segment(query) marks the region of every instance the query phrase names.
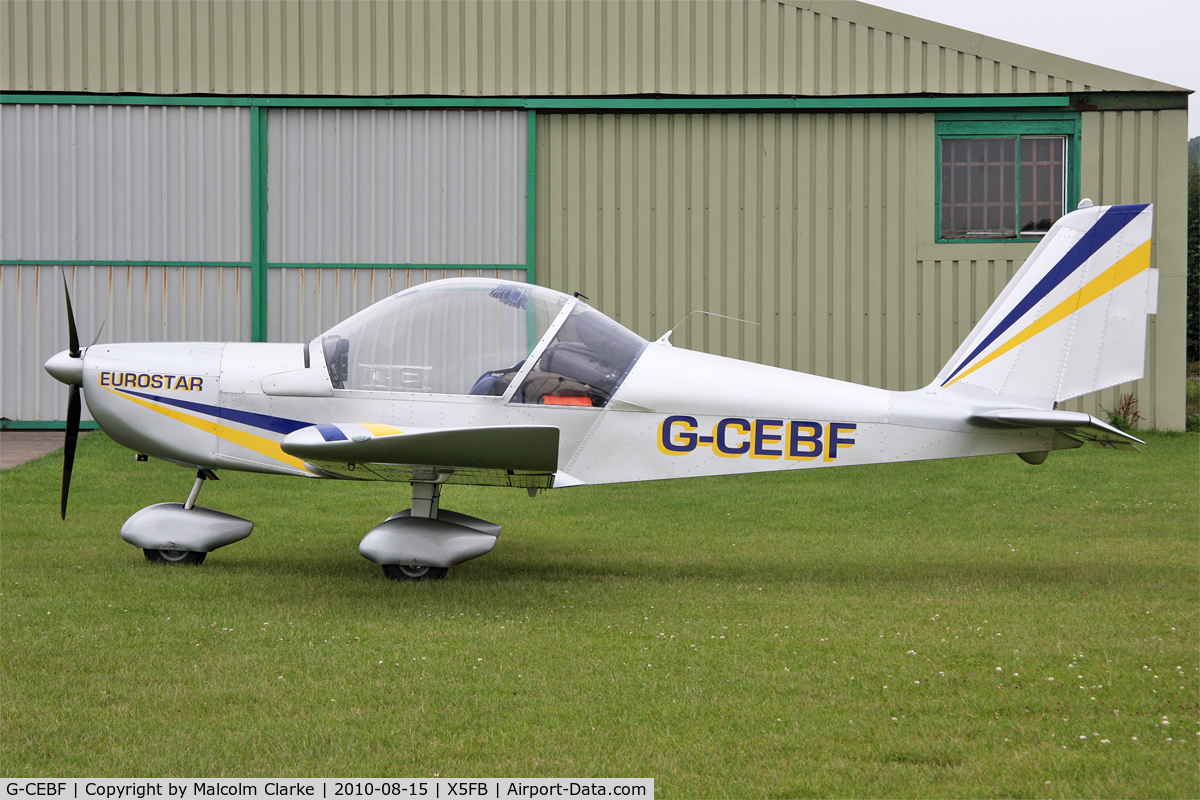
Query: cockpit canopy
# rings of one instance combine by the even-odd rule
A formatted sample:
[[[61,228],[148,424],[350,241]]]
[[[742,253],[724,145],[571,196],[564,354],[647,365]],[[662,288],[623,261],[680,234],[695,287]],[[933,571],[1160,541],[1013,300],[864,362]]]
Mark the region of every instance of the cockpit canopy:
[[[421,284],[380,301],[334,327],[311,343],[310,348],[321,348],[334,389],[348,390],[508,396],[510,402],[594,406],[605,405],[646,344],[645,340],[573,297],[537,286],[483,278],[461,278]]]

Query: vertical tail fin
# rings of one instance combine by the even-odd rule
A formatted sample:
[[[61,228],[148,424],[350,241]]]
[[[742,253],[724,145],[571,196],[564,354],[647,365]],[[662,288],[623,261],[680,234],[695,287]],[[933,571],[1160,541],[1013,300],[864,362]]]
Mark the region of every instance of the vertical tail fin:
[[[1079,209],[1058,220],[929,387],[935,391],[960,391],[972,386],[1000,397],[1047,407],[1056,402],[1143,377],[1147,313],[1154,313],[1157,300],[1157,270],[1150,270],[1152,205],[1122,205]]]

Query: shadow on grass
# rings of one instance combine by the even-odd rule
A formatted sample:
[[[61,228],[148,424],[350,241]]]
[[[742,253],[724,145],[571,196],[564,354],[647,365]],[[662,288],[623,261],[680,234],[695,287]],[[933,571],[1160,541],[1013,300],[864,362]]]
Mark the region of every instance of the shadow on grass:
[[[799,570],[779,567],[763,567],[727,562],[720,564],[675,562],[669,565],[633,561],[611,565],[581,562],[556,563],[552,566],[497,560],[470,572],[452,573],[446,578],[474,582],[495,582],[576,581],[582,579],[613,581],[642,580],[719,580],[758,584],[808,584],[831,587],[892,588],[898,585],[951,587],[964,586],[1010,590],[1022,587],[1076,587],[1085,593],[1098,588],[1117,589],[1124,587],[1142,590],[1153,585],[1187,583],[1195,574],[1184,569],[1152,565],[1123,566],[1078,561],[1067,564],[1021,565],[967,561],[931,561],[891,566],[862,562],[812,563]]]
[[[710,582],[850,590],[863,593],[893,592],[901,586],[916,590],[944,590],[964,589],[1005,593],[1046,589],[1073,594],[1137,592],[1194,584],[1196,571],[1172,565],[1115,563],[1074,559],[1064,563],[1022,564],[972,559],[930,559],[893,564],[848,559],[812,561],[798,568],[759,557],[752,563],[704,558],[630,558],[617,554],[585,559],[554,551],[522,554],[495,554],[454,567],[443,580],[412,582],[387,580],[379,566],[350,554],[318,560],[289,558],[285,553],[270,558],[253,556],[222,559],[219,551],[197,570],[186,566],[145,564],[145,569],[172,579],[176,570],[251,577],[259,581],[300,580],[321,585],[322,592],[351,596],[382,589],[401,595],[420,587],[437,586],[439,593],[454,594],[457,590],[521,586],[531,593],[540,586],[575,584],[619,585],[633,583]]]

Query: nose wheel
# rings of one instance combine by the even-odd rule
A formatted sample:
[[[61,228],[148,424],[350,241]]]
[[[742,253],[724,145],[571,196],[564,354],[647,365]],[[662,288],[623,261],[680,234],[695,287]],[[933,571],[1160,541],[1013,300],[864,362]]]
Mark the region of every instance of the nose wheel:
[[[151,563],[184,564],[201,565],[208,553],[184,550],[150,549],[144,549],[145,559]]]
[[[423,565],[398,565],[390,564],[382,566],[384,574],[391,580],[402,581],[441,580],[447,573],[448,569]]]

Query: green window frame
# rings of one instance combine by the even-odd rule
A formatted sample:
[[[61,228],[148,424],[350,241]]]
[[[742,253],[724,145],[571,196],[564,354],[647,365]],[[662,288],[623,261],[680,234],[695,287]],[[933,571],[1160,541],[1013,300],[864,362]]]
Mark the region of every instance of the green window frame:
[[[1038,173],[1040,188],[1045,186],[1045,170],[1036,170],[1034,153],[1044,154],[1047,144],[1057,154],[1054,139],[1061,143],[1063,214],[1074,209],[1080,198],[1080,115],[1076,112],[1014,112],[998,113],[977,113],[939,114],[936,121],[935,166],[935,241],[939,243],[964,243],[1037,242],[1045,230],[1021,230],[1022,206],[1027,210],[1035,205],[1042,214],[1047,197],[1022,196],[1021,181],[1023,174],[1027,183]],[[1012,221],[1011,234],[967,233],[947,233],[948,223],[960,219],[964,203],[955,204],[949,193],[958,174],[946,166],[947,158],[982,158],[990,160],[988,168],[987,209],[978,209],[979,213],[1002,211],[1004,219]],[[1001,186],[1008,197],[996,198]]]

